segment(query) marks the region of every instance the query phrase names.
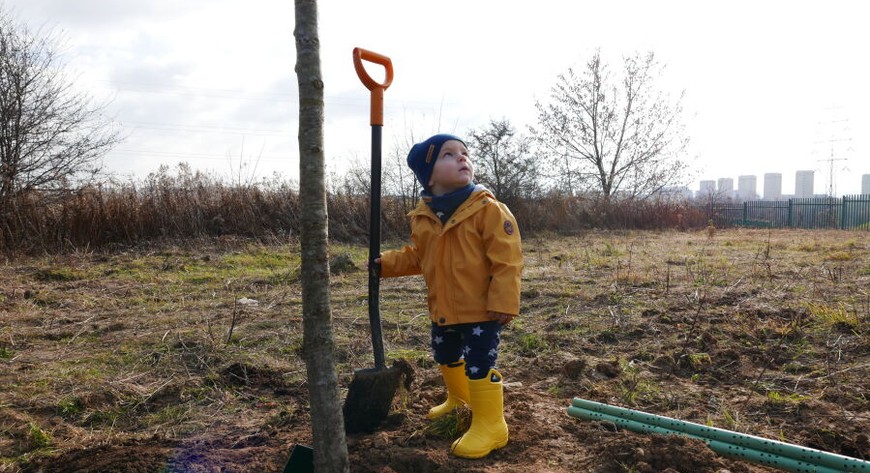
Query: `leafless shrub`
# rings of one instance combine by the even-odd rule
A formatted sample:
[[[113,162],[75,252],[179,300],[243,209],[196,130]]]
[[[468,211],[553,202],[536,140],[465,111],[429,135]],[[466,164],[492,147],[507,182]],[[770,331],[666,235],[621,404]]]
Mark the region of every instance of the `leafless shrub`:
[[[133,245],[161,239],[187,239],[234,236],[267,240],[295,238],[299,231],[299,201],[297,189],[292,182],[276,177],[251,184],[227,184],[217,176],[193,170],[183,163],[174,168],[164,167],[140,180],[123,182],[113,180],[66,189],[28,191],[17,196],[15,218],[9,221],[7,230],[0,233],[0,251],[7,253],[65,252]],[[535,198],[520,199],[511,208],[521,226],[522,233],[529,236],[539,233],[573,234],[594,229],[683,229],[703,227],[707,217],[689,202],[600,200],[595,198],[550,192]],[[338,182],[327,196],[330,239],[341,242],[358,243],[367,241],[370,197],[367,181],[354,174]],[[402,196],[385,195],[382,199],[382,235],[385,240],[406,240],[409,232],[407,200]]]

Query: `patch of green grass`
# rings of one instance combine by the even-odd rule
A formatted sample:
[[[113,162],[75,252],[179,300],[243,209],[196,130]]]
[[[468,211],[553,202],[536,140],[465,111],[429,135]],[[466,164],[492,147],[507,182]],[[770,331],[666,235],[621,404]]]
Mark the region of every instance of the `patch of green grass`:
[[[117,407],[104,410],[97,410],[89,413],[81,423],[92,426],[116,426],[124,414],[123,408]]]
[[[151,414],[146,416],[146,425],[157,425],[178,426],[184,423],[191,418],[192,412],[192,408],[188,402],[170,405]]]
[[[46,282],[57,282],[81,280],[87,278],[84,274],[67,267],[59,267],[61,268],[45,269],[40,269],[34,273],[34,277],[37,281]]]
[[[282,346],[278,351],[281,355],[290,356],[301,356],[303,348],[303,339],[300,335],[298,338],[292,340],[287,344]]]
[[[852,259],[852,255],[848,252],[844,251],[836,251],[826,254],[823,260],[828,261],[836,261],[838,262],[849,261]]]
[[[397,348],[389,351],[386,354],[387,358],[394,359],[405,359],[409,361],[413,361],[419,364],[424,365],[432,361],[432,357],[429,351],[410,348],[405,349],[401,348]]]
[[[600,250],[600,255],[607,257],[619,257],[623,255],[623,252],[618,249],[617,247],[610,242],[605,242],[604,248]]]
[[[809,372],[811,370],[807,366],[795,361],[786,363],[782,368],[785,373],[792,374],[801,374]]]
[[[123,280],[130,280],[138,282],[151,282],[154,278],[157,269],[148,257],[144,257],[135,258],[129,261],[125,261],[120,263],[111,269],[111,277]]]
[[[63,417],[68,419],[76,417],[80,415],[84,409],[84,407],[81,398],[77,397],[70,397],[61,400],[58,404],[57,409],[58,413]]]
[[[271,249],[264,247],[255,247],[243,252],[227,255],[222,259],[221,266],[228,267],[238,267],[245,268],[246,271],[255,270],[272,270],[283,268],[298,266],[301,262],[300,255],[289,252],[284,249]]]
[[[265,279],[266,284],[274,286],[289,285],[296,284],[300,279],[300,266],[294,266],[296,267],[284,268],[276,270],[268,275]]]
[[[565,397],[565,388],[561,386],[557,385],[552,385],[547,389],[547,393],[555,397]]]
[[[794,406],[809,399],[809,397],[800,395],[795,393],[789,394],[784,394],[776,390],[767,392],[767,399],[771,404],[779,406]]]
[[[153,255],[141,256],[113,266],[106,274],[116,279],[153,283],[159,283],[165,286],[177,286],[179,282],[198,286],[218,286],[237,280],[249,281],[251,279],[268,284],[292,283],[298,281],[299,254],[291,252],[286,247],[270,248],[259,246],[252,246],[246,249],[225,255],[219,258],[196,258],[189,255]]]
[[[585,260],[585,269],[607,269],[611,268],[611,260],[609,257],[601,256],[591,256]]]
[[[722,413],[725,425],[726,428],[732,430],[736,430],[739,426],[739,422],[738,417],[739,413],[732,414],[730,410],[726,409],[723,409]]]
[[[620,399],[625,403],[632,406],[636,405],[639,399],[649,399],[659,392],[659,388],[651,381],[643,377],[640,366],[637,363],[620,361],[623,372],[618,389]]]
[[[607,294],[607,301],[609,305],[618,305],[622,304],[627,296],[627,294],[617,291],[612,291]]]
[[[686,347],[682,351],[673,355],[673,359],[676,366],[683,370],[691,372],[704,374],[706,368],[712,365],[712,360],[709,354],[705,353],[688,353]],[[701,376],[697,378],[693,378],[693,380],[700,380]]]
[[[197,276],[187,277],[183,280],[187,283],[195,285],[206,285],[215,283],[221,280],[215,275],[195,275]]]
[[[712,364],[712,359],[708,353],[693,353],[687,355],[688,362],[692,369],[697,370],[701,369]]]
[[[466,408],[458,408],[449,413],[430,422],[424,429],[426,433],[441,438],[451,440],[455,439],[462,435],[470,426],[471,422],[471,411]]]
[[[0,359],[11,359],[15,353],[14,350],[12,350],[3,346],[0,346]]]
[[[858,326],[860,322],[859,317],[857,313],[848,311],[842,303],[838,303],[835,305],[828,305],[821,303],[807,303],[807,308],[811,316],[826,326],[843,325],[854,327]]]
[[[549,345],[539,333],[521,333],[517,339],[516,346],[520,353],[529,357],[549,349]]]
[[[30,440],[36,449],[49,447],[51,445],[52,441],[50,434],[41,428],[36,424],[32,422],[29,425],[28,437],[29,435]]]

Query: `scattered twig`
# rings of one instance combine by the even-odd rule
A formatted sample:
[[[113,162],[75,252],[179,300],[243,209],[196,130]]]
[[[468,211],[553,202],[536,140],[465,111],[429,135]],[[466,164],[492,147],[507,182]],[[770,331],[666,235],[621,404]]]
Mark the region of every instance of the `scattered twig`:
[[[666,264],[666,270],[667,268],[666,277],[666,283],[665,294],[667,295],[669,294],[671,279],[671,269],[670,264]]]
[[[768,367],[763,366],[759,374],[754,381],[748,393],[741,406],[741,410],[745,410],[746,406],[750,399],[752,394],[756,389],[761,379],[765,373]],[[770,360],[771,362],[774,360]]]
[[[147,402],[154,396],[164,388],[174,381],[175,379],[174,377],[170,377],[168,380],[163,383],[150,393],[142,397],[133,407],[134,409],[143,404]]]
[[[225,345],[229,345],[231,341],[234,328],[236,324],[237,314],[237,307],[238,303],[234,296],[234,301],[232,315],[231,324],[228,331],[226,340]]]
[[[695,293],[695,299],[697,302],[697,307],[694,315],[691,320],[691,324],[688,331],[680,352],[674,360],[673,370],[674,374],[681,361],[686,355],[688,351],[689,345],[693,339],[697,327],[700,320],[700,314],[706,301],[706,294],[700,295],[697,290]],[[686,298],[689,303],[692,304],[692,300],[687,294]]]
[[[870,367],[870,363],[865,363],[865,364],[853,366],[834,372],[815,378],[815,380],[823,379],[837,375],[855,369]]]
[[[80,330],[72,337],[70,339],[67,343],[67,345],[69,345],[74,341],[82,334],[88,330],[87,327],[82,327],[82,329]],[[84,320],[85,321],[77,322],[76,324],[84,325],[88,323],[88,322],[96,317],[96,315],[94,315],[90,317]]]

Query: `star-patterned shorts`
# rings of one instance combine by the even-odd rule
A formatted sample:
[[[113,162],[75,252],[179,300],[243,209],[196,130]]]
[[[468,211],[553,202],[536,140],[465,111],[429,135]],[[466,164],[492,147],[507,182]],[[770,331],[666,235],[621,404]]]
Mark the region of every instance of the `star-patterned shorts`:
[[[498,354],[498,349],[502,325],[496,321],[439,326],[433,322],[432,327],[432,347],[435,361],[440,364],[453,364],[464,358],[466,364],[465,368],[468,379],[481,379],[487,376],[489,370],[495,366]]]

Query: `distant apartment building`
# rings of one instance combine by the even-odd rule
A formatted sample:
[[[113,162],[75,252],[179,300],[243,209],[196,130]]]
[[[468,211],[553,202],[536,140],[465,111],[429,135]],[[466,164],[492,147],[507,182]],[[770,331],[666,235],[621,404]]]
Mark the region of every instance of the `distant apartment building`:
[[[864,174],[862,176],[861,193],[865,195],[870,195],[870,174]]]
[[[810,170],[802,170],[795,173],[795,197],[800,198],[808,198],[814,196],[814,171]]]
[[[719,196],[726,198],[734,198],[734,180],[731,178],[719,178],[717,184],[717,191]]]
[[[708,197],[716,193],[716,181],[712,180],[701,180],[699,184],[699,190],[697,196],[699,198],[703,198]]]
[[[763,200],[778,200],[782,198],[782,173],[766,173],[764,176],[764,191]]]
[[[745,201],[757,199],[757,177],[753,175],[743,175],[738,177],[737,198],[742,201]]]

